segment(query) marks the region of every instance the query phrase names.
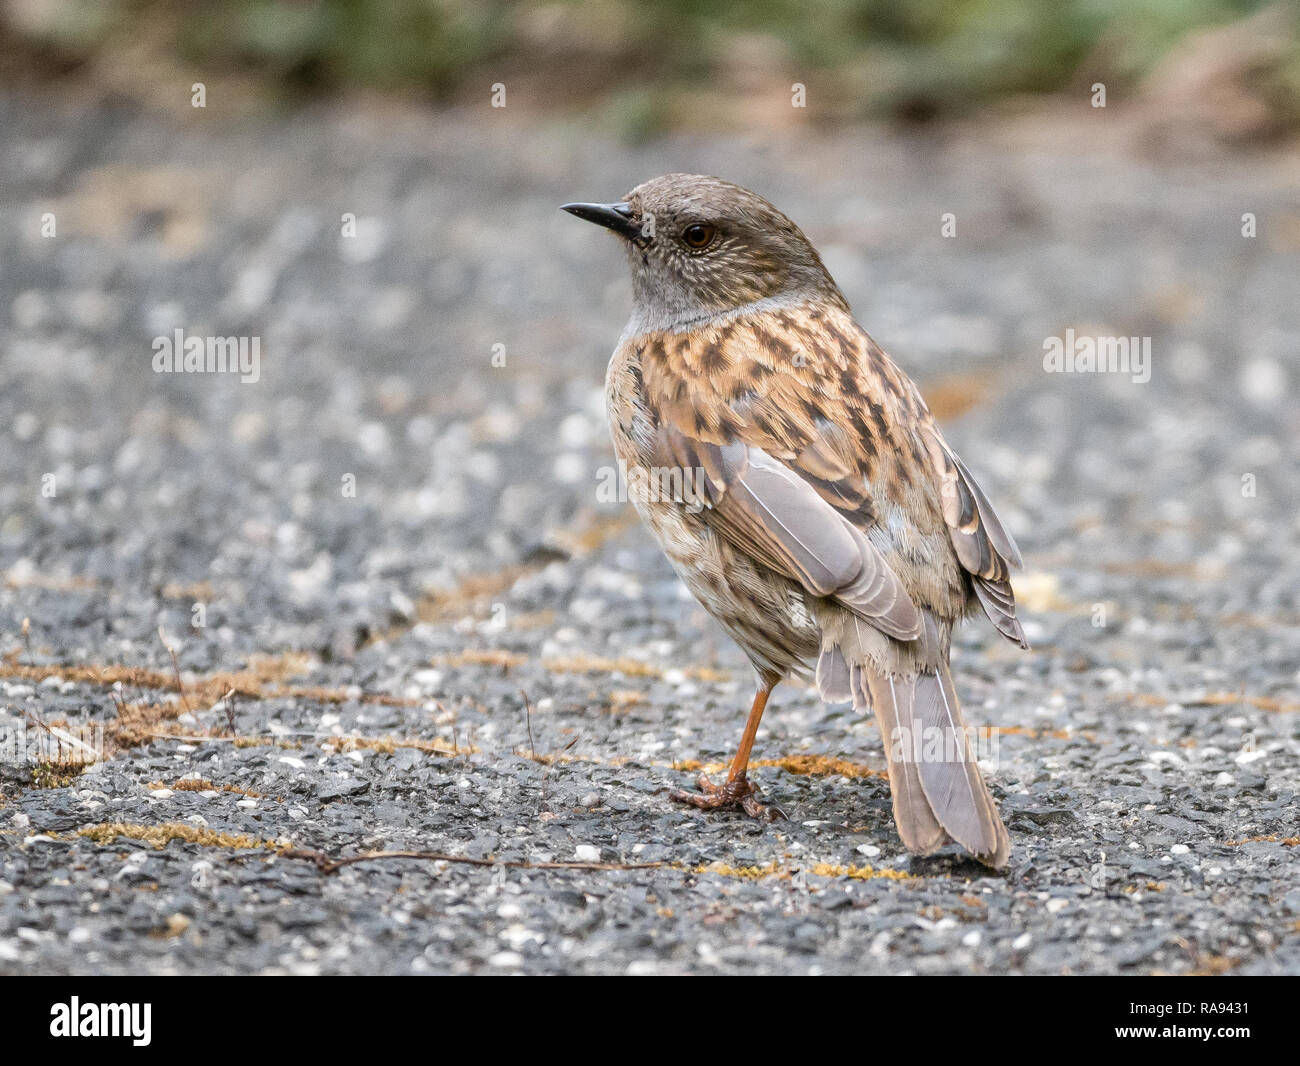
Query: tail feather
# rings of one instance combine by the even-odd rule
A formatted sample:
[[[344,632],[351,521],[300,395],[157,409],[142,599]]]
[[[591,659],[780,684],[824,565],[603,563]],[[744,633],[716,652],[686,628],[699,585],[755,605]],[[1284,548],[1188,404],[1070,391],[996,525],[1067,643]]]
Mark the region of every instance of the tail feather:
[[[817,663],[815,677],[821,698],[828,703],[838,703],[847,701],[853,698],[853,694],[850,681],[850,670],[846,659],[838,646],[829,642],[823,645]]]
[[[926,796],[916,763],[898,740],[902,736],[899,723],[911,721],[912,714],[911,702],[913,689],[908,678],[885,678],[856,665],[851,668],[855,709],[865,710],[868,705],[874,712],[883,743],[888,767],[894,820],[901,839],[908,850],[921,855],[929,854],[947,842],[949,838],[937,820]]]
[[[963,722],[947,665],[941,663],[935,671],[917,675],[887,676],[859,666],[851,667],[856,706],[862,693],[874,711],[886,752],[896,825],[905,846],[915,854],[928,854],[952,839],[987,865],[1001,869],[1009,859],[1009,837],[980,771]]]
[[[1005,866],[1009,855],[1008,835],[978,766],[963,720],[947,663],[940,663],[935,672],[919,675],[915,680],[914,717],[923,737],[943,741],[940,751],[924,750],[918,766],[921,784],[936,818],[950,836],[982,861],[994,867]]]
[[[821,616],[823,642],[815,676],[822,699],[835,703],[851,697],[856,711],[872,710],[880,730],[888,766],[895,822],[903,843],[914,853],[925,855],[954,840],[987,865],[1000,869],[1009,862],[1009,837],[979,769],[970,736],[966,732],[948,664],[947,625],[923,609],[920,638],[904,643],[887,637],[856,616],[839,611]],[[1002,589],[992,588],[995,606]]]

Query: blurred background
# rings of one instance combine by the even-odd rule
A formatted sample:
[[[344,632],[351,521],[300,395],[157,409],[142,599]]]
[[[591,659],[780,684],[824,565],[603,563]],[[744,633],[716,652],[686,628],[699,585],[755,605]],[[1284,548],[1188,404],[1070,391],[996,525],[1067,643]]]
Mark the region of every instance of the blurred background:
[[[1242,403],[1274,418],[1293,371],[1297,136],[1300,132],[1300,4],[1239,0],[826,2],[501,3],[448,0],[0,0],[0,127],[4,134],[0,307],[7,309],[3,406],[12,435],[0,545],[7,567],[160,589],[251,566],[261,575],[237,595],[273,597],[256,616],[285,642],[351,651],[469,573],[513,563],[620,512],[592,498],[593,471],[609,456],[601,409],[602,367],[627,312],[627,281],[610,241],[554,210],[568,199],[613,199],[649,176],[673,170],[713,172],[759,190],[806,227],[869,330],[927,387],[937,411],[954,418],[1025,383],[1055,439],[990,442],[997,476],[1015,484],[1026,536],[1083,522],[1100,529],[1110,498],[1137,507],[1120,455],[1079,466],[1088,486],[1067,503],[1044,495],[1070,437],[1049,408],[1063,404],[1085,425],[1121,401],[1188,415],[1191,384],[1233,381]],[[1157,371],[1149,388],[1044,376],[1042,343],[1066,329],[1155,338]],[[152,340],[180,328],[200,336],[259,336],[264,363],[259,384],[153,373]],[[1226,478],[1204,514],[1235,522],[1242,504],[1235,478]],[[29,489],[44,472],[80,489],[64,507]],[[1180,521],[1189,500],[1154,480],[1152,510]],[[344,471],[371,489],[329,506]],[[181,603],[132,607],[182,625]],[[263,641],[243,625],[218,631],[225,642]],[[1184,454],[1166,434],[1162,453]]]
[[[150,94],[157,82],[182,70],[235,79],[286,104],[314,96],[379,90],[438,106],[478,102],[484,82],[508,82],[523,102],[581,113],[630,138],[687,127],[734,128],[782,117],[779,107],[762,110],[763,89],[783,97],[791,79],[817,85],[814,121],[827,124],[880,116],[914,123],[965,114],[1024,95],[1069,91],[1100,81],[1117,95],[1212,86],[1220,134],[1237,138],[1276,135],[1293,128],[1300,111],[1300,59],[1294,3],[1253,0],[1068,0],[1048,5],[1026,0],[834,0],[810,6],[789,0],[742,2],[591,0],[544,2],[415,0],[4,0],[0,22],[8,78],[77,75],[121,92]]]
[[[875,729],[795,685],[783,686],[761,736],[763,789],[807,820],[749,837],[668,810],[662,791],[731,748],[750,677],[740,653],[689,598],[626,507],[597,496],[612,458],[603,410],[603,370],[631,305],[625,266],[612,238],[557,210],[567,200],[609,200],[666,171],[711,172],[760,192],[803,226],[874,338],[912,375],[1025,552],[1017,590],[1034,653],[1025,656],[974,623],[958,633],[954,673],[972,717],[1002,730],[995,786],[1019,849],[1015,879],[990,896],[983,938],[917,914],[966,914],[960,879],[826,881],[836,899],[877,907],[868,926],[839,904],[793,916],[760,878],[735,883],[743,937],[714,921],[718,879],[681,891],[681,870],[655,872],[658,911],[632,892],[600,898],[619,921],[584,925],[549,894],[525,904],[542,940],[522,938],[467,872],[393,896],[397,875],[368,874],[287,931],[305,888],[278,868],[190,900],[192,842],[154,856],[156,893],[110,893],[89,951],[63,934],[116,860],[87,842],[0,853],[0,914],[0,959],[19,968],[229,970],[483,968],[499,952],[526,969],[620,971],[646,958],[666,969],[823,967],[921,970],[1208,972],[1300,967],[1300,904],[1290,867],[1300,755],[1300,405],[1300,3],[1239,0],[996,0],[502,3],[489,0],[0,0],[0,729],[31,720],[104,723],[112,758],[92,786],[63,771],[0,773],[0,820],[74,834],[113,813],[133,825],[200,817],[225,831],[325,847],[402,846],[569,858],[577,848],[779,872],[798,848],[840,870],[871,859],[911,870],[892,833]],[[1045,344],[1067,333],[1150,342],[1150,376],[1045,373]],[[259,376],[154,372],[156,339],[185,336],[258,339]],[[202,761],[203,777],[268,798],[153,787]],[[176,910],[205,916],[203,945],[166,933]],[[387,923],[387,909],[432,896],[436,914]],[[428,926],[454,905],[463,908],[445,937]]]

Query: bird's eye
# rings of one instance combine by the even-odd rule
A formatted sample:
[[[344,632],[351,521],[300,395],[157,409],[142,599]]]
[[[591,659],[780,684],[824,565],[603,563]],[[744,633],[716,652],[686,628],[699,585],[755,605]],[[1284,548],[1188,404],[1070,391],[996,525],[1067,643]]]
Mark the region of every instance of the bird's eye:
[[[686,227],[682,234],[682,240],[690,248],[694,250],[701,250],[707,247],[713,240],[716,234],[716,227],[705,223],[695,223]]]

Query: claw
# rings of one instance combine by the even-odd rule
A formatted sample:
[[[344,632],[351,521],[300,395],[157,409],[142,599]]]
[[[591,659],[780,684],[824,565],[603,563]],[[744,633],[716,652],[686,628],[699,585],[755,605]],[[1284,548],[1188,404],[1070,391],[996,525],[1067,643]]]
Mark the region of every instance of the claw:
[[[786,818],[785,813],[775,806],[769,807],[758,801],[758,789],[743,776],[729,780],[720,785],[714,783],[703,773],[697,780],[700,793],[677,790],[669,794],[673,801],[689,804],[703,810],[716,810],[739,807],[749,817],[759,820],[773,821]]]

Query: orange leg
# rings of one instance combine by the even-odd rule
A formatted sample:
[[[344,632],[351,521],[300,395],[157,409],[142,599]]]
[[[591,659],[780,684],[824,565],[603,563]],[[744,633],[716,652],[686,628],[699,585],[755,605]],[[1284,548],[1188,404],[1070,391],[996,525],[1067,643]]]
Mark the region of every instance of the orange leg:
[[[675,791],[671,795],[672,800],[690,804],[702,809],[713,810],[739,806],[750,816],[756,818],[773,818],[781,814],[775,807],[770,810],[757,800],[757,788],[747,780],[747,769],[759,725],[775,682],[765,683],[757,692],[737,751],[724,784],[716,785],[703,773],[698,780],[699,793]]]

